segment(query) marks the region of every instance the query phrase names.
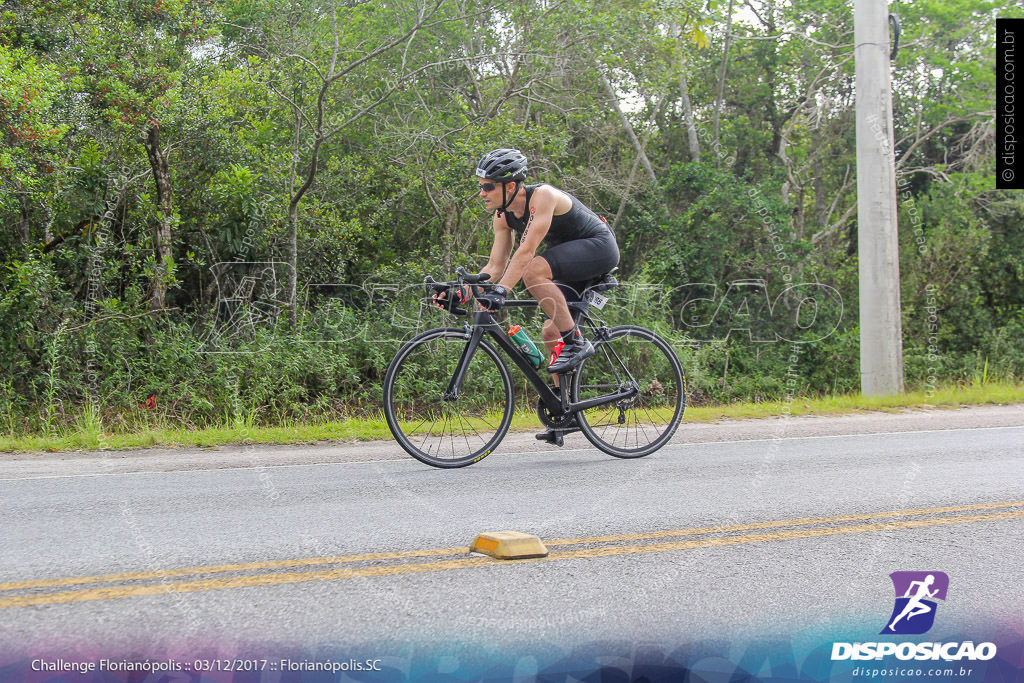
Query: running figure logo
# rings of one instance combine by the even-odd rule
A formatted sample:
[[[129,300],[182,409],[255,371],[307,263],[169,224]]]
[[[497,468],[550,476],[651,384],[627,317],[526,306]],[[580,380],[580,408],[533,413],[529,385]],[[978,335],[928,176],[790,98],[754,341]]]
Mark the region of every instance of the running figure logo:
[[[893,581],[896,598],[895,605],[887,626],[879,633],[888,634],[917,635],[925,633],[933,626],[936,609],[936,599],[945,601],[949,583],[949,578],[945,573],[936,571],[928,572],[919,572],[902,571],[893,573],[889,576]]]

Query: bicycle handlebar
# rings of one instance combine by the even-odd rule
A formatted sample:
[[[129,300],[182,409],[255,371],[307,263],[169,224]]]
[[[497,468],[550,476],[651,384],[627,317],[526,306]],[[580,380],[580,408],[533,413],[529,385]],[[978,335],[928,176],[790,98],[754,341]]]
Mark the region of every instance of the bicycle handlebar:
[[[437,281],[431,276],[427,275],[423,281],[429,291],[442,291],[446,288],[452,288],[456,287],[460,288],[464,285],[470,285],[475,292],[480,291],[486,291],[487,288],[495,286],[489,282],[490,278],[489,274],[484,272],[478,273],[471,273],[461,266],[456,269],[457,279],[449,282]]]
[[[491,275],[485,272],[477,273],[471,273],[461,266],[456,269],[457,280],[453,282],[438,282],[428,275],[423,279],[427,295],[431,297],[433,293],[440,293],[453,288],[457,288],[461,290],[464,285],[469,285],[473,295],[478,296],[494,285],[489,282]],[[467,315],[468,310],[457,308],[451,311],[457,315]]]
[[[463,267],[457,267],[456,272],[461,282],[468,284],[477,284],[490,280],[490,275],[484,272],[476,273],[470,273]]]

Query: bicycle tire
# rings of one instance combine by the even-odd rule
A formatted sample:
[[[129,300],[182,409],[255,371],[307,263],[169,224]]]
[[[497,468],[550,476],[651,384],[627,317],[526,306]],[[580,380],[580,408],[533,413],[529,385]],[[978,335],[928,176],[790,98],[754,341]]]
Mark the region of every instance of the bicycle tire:
[[[442,468],[455,468],[473,464],[490,454],[507,433],[514,411],[514,395],[511,375],[506,364],[493,347],[482,340],[470,362],[459,398],[447,402],[443,397],[470,335],[461,328],[437,328],[420,334],[403,345],[390,364],[384,379],[383,404],[387,423],[396,440],[406,452],[427,465]]]
[[[573,379],[572,400],[578,402],[614,392],[634,384],[640,391],[633,398],[589,409],[577,414],[581,431],[594,446],[613,456],[621,458],[635,458],[649,455],[667,443],[680,424],[686,403],[685,378],[678,358],[666,341],[652,331],[637,326],[617,326],[609,329],[607,339],[594,341],[596,353],[579,366]]]

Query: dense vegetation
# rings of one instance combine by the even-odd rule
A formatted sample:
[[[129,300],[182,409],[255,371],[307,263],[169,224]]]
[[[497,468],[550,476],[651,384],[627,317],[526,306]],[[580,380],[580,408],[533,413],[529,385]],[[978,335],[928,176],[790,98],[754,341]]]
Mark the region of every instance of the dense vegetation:
[[[654,324],[678,344],[697,400],[728,400],[856,390],[859,386],[852,9],[840,0],[803,1],[461,0],[4,0],[0,6],[0,410],[5,433],[43,432],[87,417],[112,431],[158,415],[192,426],[232,419],[265,422],[375,412],[383,372],[399,341],[445,317],[419,303],[422,276],[449,277],[457,265],[482,265],[490,242],[489,223],[475,195],[471,167],[482,150],[516,145],[531,157],[533,176],[572,191],[613,223],[622,248],[624,288],[615,294],[607,318]],[[1010,0],[917,0],[897,4],[904,35],[892,69],[899,187],[904,350],[908,386],[1021,378],[1024,368],[1024,194],[993,190],[994,16],[1024,16]]]

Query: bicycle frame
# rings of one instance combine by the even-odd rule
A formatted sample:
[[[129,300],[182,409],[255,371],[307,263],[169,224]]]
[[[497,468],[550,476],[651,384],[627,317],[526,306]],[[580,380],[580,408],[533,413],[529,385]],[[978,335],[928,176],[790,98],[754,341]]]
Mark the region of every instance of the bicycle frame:
[[[548,386],[547,381],[523,355],[488,310],[479,310],[474,313],[473,323],[464,327],[471,336],[461,356],[444,396],[445,401],[458,398],[468,366],[485,334],[494,341],[523,373],[537,391],[546,408],[554,415],[573,414],[580,411],[634,397],[640,392],[631,376],[632,387],[627,390],[575,403],[570,401],[568,390],[557,394]],[[596,341],[601,341],[602,332],[586,314],[586,303],[581,306],[569,306],[579,312],[578,320],[584,320],[599,331]],[[513,300],[506,302],[505,307],[533,307],[538,305],[535,300]],[[570,377],[573,371],[562,376]]]
[[[617,458],[641,458],[666,445],[678,426],[686,403],[685,380],[679,360],[667,341],[652,331],[636,325],[609,326],[597,312],[607,300],[599,294],[619,284],[610,273],[578,286],[583,295],[567,302],[574,324],[588,327],[584,336],[595,344],[592,358],[551,378],[546,368],[535,368],[537,354],[525,355],[516,340],[505,333],[506,317],[486,308],[504,307],[523,309],[541,306],[535,299],[511,299],[494,294],[488,273],[469,273],[460,267],[455,282],[438,282],[428,275],[424,278],[426,302],[465,319],[458,324],[424,330],[403,345],[389,365],[383,384],[384,413],[390,430],[405,451],[428,466],[454,468],[470,465],[492,453],[510,429],[516,407],[517,384],[521,400],[532,394],[510,367],[516,366],[540,397],[535,406],[540,421],[549,428],[542,439],[561,447],[563,433],[579,431],[598,449]],[[464,295],[469,284],[475,301]],[[553,336],[550,322],[545,330]]]

